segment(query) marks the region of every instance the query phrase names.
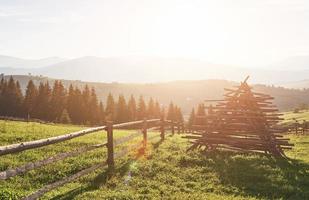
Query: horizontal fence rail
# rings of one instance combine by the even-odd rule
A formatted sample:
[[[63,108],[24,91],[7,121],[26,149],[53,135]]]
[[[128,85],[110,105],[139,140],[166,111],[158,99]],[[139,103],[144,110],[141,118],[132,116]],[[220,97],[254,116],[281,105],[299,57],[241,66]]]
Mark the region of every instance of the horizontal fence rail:
[[[92,133],[104,130],[107,134],[107,142],[100,144],[93,145],[79,148],[69,152],[60,153],[55,155],[38,161],[30,162],[18,167],[0,172],[0,180],[5,180],[10,178],[44,166],[71,157],[75,156],[103,147],[107,147],[107,160],[103,162],[82,170],[70,176],[58,181],[46,185],[40,189],[28,196],[23,198],[25,200],[32,200],[40,198],[46,193],[65,184],[105,166],[112,170],[114,169],[114,160],[122,157],[129,153],[130,151],[139,147],[145,148],[147,144],[147,140],[149,140],[160,137],[162,142],[165,139],[166,129],[170,129],[173,136],[175,132],[175,127],[178,127],[178,133],[185,130],[182,123],[176,123],[170,120],[166,120],[162,119],[156,119],[144,120],[114,124],[112,122],[108,122],[106,126],[100,126],[58,136],[32,141],[9,145],[3,146],[0,147],[0,156],[8,154],[16,153],[49,145],[61,142],[86,135]],[[141,127],[133,129],[138,129],[137,132],[121,138],[114,140],[113,133],[113,129],[129,128],[138,125],[142,125]],[[114,148],[139,136],[143,136],[143,141],[128,147],[123,147],[121,151],[114,153]],[[158,131],[161,133],[147,138],[147,131]]]
[[[84,130],[75,132],[68,134],[38,140],[9,145],[0,147],[0,156],[3,155],[20,152],[26,150],[40,147],[61,142],[72,139],[78,137],[88,134],[103,130],[105,130],[105,127],[107,126],[101,126],[99,127],[91,128]]]
[[[30,162],[22,166],[18,167],[14,169],[9,169],[5,171],[0,172],[0,180],[4,180],[17,175],[21,174],[40,167],[56,162],[62,160],[67,159],[65,158],[76,156],[82,153],[84,153],[98,148],[103,147],[107,145],[107,143],[103,143],[105,144],[99,144],[86,147],[83,147],[70,152],[66,152],[58,154],[54,156],[41,160],[34,162]]]

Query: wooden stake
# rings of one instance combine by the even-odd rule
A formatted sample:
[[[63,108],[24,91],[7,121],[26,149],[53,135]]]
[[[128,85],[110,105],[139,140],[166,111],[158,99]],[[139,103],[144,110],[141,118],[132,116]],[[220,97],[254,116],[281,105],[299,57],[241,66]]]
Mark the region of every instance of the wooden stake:
[[[107,151],[108,155],[107,156],[107,160],[108,168],[110,169],[114,169],[114,153],[113,136],[113,122],[109,121],[108,123],[107,121],[107,128],[106,126],[107,136]]]
[[[165,129],[164,125],[165,127],[164,117],[162,117],[161,120],[161,129],[160,127],[161,131],[160,129],[161,133],[160,135],[161,137],[162,142],[165,138]]]
[[[145,149],[147,145],[147,121],[148,120],[144,119],[143,124],[143,131],[142,129],[143,137],[143,143]]]

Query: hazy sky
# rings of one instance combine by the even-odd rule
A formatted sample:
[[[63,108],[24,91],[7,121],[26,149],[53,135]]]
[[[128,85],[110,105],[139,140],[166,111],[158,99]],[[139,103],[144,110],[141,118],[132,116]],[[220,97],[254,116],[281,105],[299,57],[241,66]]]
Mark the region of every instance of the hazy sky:
[[[192,0],[74,0],[0,0],[0,54],[28,58],[38,58],[56,56],[72,58],[83,56],[117,56],[136,55],[198,58],[212,62],[239,65],[254,65],[265,64],[281,60],[290,56],[309,55],[309,0]]]

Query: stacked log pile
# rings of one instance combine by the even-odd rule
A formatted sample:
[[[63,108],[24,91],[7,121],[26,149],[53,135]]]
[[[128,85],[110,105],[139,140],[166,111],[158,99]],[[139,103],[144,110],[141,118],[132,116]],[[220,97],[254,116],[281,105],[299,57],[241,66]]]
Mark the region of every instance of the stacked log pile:
[[[241,84],[233,89],[225,89],[224,100],[208,100],[218,102],[216,106],[205,107],[208,111],[205,116],[197,116],[193,130],[194,131],[184,137],[190,139],[192,145],[189,149],[199,148],[203,147],[208,150],[217,148],[240,151],[251,152],[261,152],[271,154],[275,156],[285,156],[283,150],[286,149],[290,149],[294,145],[289,143],[288,139],[283,138],[281,134],[283,131],[277,124],[282,119],[278,113],[276,108],[271,102],[274,98],[266,94],[253,92],[247,83],[248,77]]]

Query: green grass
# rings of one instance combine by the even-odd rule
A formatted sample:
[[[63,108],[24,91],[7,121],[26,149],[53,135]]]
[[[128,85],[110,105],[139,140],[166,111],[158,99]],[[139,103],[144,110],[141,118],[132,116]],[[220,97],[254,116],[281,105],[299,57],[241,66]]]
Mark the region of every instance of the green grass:
[[[281,113],[284,115],[281,117],[285,119],[280,123],[288,125],[294,123],[296,118],[297,121],[298,119],[298,122],[302,123],[304,119],[305,120],[308,122],[309,122],[309,112],[308,110],[304,111],[302,110],[297,113],[292,112],[294,111],[286,112]]]
[[[88,175],[61,187],[46,194],[42,199],[183,199],[301,199],[309,199],[309,136],[286,135],[296,145],[294,149],[286,152],[291,160],[284,160],[257,154],[247,154],[231,152],[216,151],[207,153],[198,151],[185,152],[189,143],[179,135],[167,136],[165,141],[160,143],[158,139],[150,142],[144,156],[135,151],[125,158],[116,160],[116,168],[113,173],[107,172],[106,168],[100,169]],[[106,159],[106,150],[104,148],[84,155],[64,160],[6,181],[0,181],[0,193],[4,196],[18,198],[27,195],[48,183],[53,182]],[[81,129],[85,127],[54,125],[42,125],[34,123],[10,122],[0,121],[0,145],[8,144],[63,134]],[[74,149],[84,145],[99,143],[107,140],[103,131],[71,140],[63,143],[52,145],[35,150],[31,150],[12,155],[0,156],[0,169],[3,170],[9,167],[15,167],[30,161],[44,158],[57,153]],[[116,138],[129,134],[133,131],[115,131]],[[134,143],[142,139],[141,137],[132,142]],[[121,147],[115,150],[120,151]]]

